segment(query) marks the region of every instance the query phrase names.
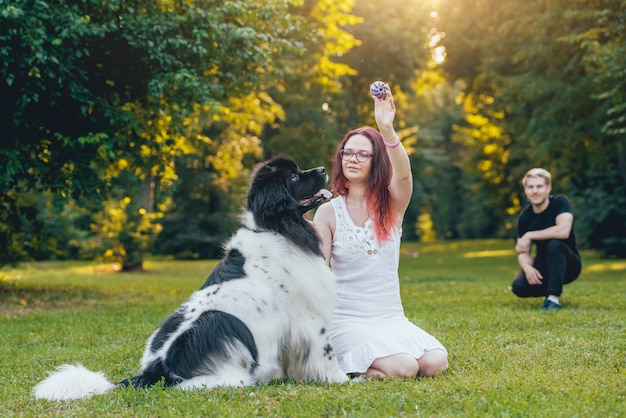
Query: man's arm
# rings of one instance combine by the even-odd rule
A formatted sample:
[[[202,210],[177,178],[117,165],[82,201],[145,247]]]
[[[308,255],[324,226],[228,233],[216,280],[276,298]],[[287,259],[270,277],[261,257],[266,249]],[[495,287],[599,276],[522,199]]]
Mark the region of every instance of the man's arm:
[[[518,252],[518,262],[521,268],[524,272],[527,280],[529,284],[533,285],[540,284],[543,277],[539,271],[533,266],[533,260],[529,252]]]
[[[528,231],[517,240],[516,251],[518,255],[518,262],[524,273],[529,284],[534,285],[540,284],[543,278],[541,274],[533,265],[533,260],[530,254],[530,250],[532,241],[539,241],[551,239],[567,239],[570,235],[573,223],[573,213],[565,212],[558,215],[555,219],[555,225],[542,230]]]
[[[567,239],[570,235],[573,223],[573,214],[569,212],[559,213],[555,219],[555,225],[542,230],[528,231],[519,238],[516,247],[516,251],[518,254],[523,253],[530,253],[530,246],[532,241],[541,241],[551,239]]]

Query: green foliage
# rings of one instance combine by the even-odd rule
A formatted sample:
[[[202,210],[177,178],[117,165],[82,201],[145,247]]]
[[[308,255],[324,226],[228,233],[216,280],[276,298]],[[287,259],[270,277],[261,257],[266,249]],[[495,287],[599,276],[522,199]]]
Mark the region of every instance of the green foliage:
[[[479,236],[477,225],[483,223],[471,213],[473,193],[469,193],[473,177],[465,164],[468,153],[473,152],[466,145],[455,140],[453,128],[462,123],[463,117],[462,109],[457,102],[463,88],[463,83],[451,84],[444,79],[441,71],[430,65],[418,74],[415,85],[416,96],[407,102],[407,107],[404,113],[406,119],[418,124],[417,141],[412,147],[413,152],[411,156],[414,180],[414,189],[411,207],[405,217],[405,223],[420,222],[411,211],[420,208],[420,217],[429,214],[433,221],[433,229],[437,239],[473,238]]]
[[[15,269],[0,269],[4,292],[0,293],[0,332],[4,340],[5,362],[0,380],[1,411],[3,416],[261,416],[276,417],[347,416],[360,417],[405,416],[449,417],[520,416],[623,416],[626,412],[623,384],[625,349],[623,342],[624,319],[623,304],[625,262],[602,260],[594,252],[583,252],[583,273],[577,281],[566,286],[563,297],[564,309],[554,313],[539,312],[540,299],[518,299],[507,289],[517,268],[512,241],[452,241],[445,243],[420,244],[403,243],[400,270],[402,298],[407,317],[442,341],[449,352],[450,369],[433,379],[369,380],[359,384],[333,385],[279,381],[256,387],[215,389],[207,391],[176,391],[158,386],[145,390],[123,389],[88,400],[52,403],[33,399],[30,390],[56,366],[68,362],[79,362],[117,381],[135,374],[147,335],[200,285],[217,261],[186,262],[148,259],[144,274],[108,274],[104,266],[84,262],[34,263]]]
[[[626,16],[626,2],[605,0],[599,2],[595,8],[590,8],[581,1],[577,2],[566,16],[578,25],[583,27],[585,31],[577,31],[564,38],[570,42],[580,45],[584,53],[584,61],[588,63],[587,69],[597,86],[598,93],[593,97],[602,102],[602,108],[606,110],[607,119],[602,128],[602,132],[622,138],[626,131],[626,75],[623,70],[626,66],[626,39],[623,35],[624,20]]]
[[[0,95],[7,110],[0,115],[4,146],[0,147],[0,265],[27,259],[81,257],[107,245],[88,227],[105,203],[131,197],[128,207],[143,208],[152,220],[150,229],[164,227],[153,252],[187,258],[218,256],[222,242],[236,225],[250,170],[259,160],[278,154],[292,155],[303,168],[329,164],[338,140],[349,128],[374,124],[368,85],[378,78],[390,83],[399,109],[395,123],[413,162],[414,194],[403,225],[407,238],[417,238],[419,220],[431,219],[430,231],[439,239],[479,237],[512,237],[516,214],[525,200],[518,180],[532,166],[544,166],[553,173],[556,193],[569,193],[574,199],[581,246],[599,249],[606,256],[622,256],[624,238],[619,226],[625,216],[622,192],[626,186],[624,19],[626,6],[623,0],[502,0],[486,0],[392,1],[383,5],[364,0],[258,1],[169,0],[50,2],[43,0],[0,0]],[[116,232],[137,261],[146,248],[141,231],[124,229],[142,224],[132,221]],[[604,207],[595,208],[600,197]]]
[[[469,184],[470,193],[480,193],[484,199],[474,200],[483,206],[468,209],[483,219],[490,218],[489,236],[505,236],[511,233],[511,218],[525,200],[518,181],[529,168],[540,166],[549,169],[554,176],[554,193],[569,193],[580,197],[576,203],[577,227],[584,231],[580,245],[600,249],[602,253],[617,255],[618,242],[624,242],[618,229],[606,228],[591,208],[597,205],[594,195],[601,193],[605,207],[618,208],[613,220],[624,218],[622,195],[599,192],[605,187],[622,190],[626,184],[626,157],[623,138],[613,136],[619,129],[623,112],[623,33],[624,2],[542,1],[507,0],[503,2],[477,1],[472,8],[464,8],[458,0],[441,2],[439,30],[445,34],[440,43],[445,46],[448,58],[444,64],[447,78],[464,80],[468,87],[465,92],[465,123],[456,127],[455,140],[463,144],[469,152],[463,162],[464,172],[474,175]],[[584,189],[591,184],[598,188],[594,193]],[[608,181],[608,185],[599,185],[599,177]]]
[[[348,120],[349,125],[367,122],[370,124],[374,123],[370,106],[362,106],[369,103],[369,86],[373,81],[382,80],[391,84],[394,90],[411,91],[411,84],[417,70],[425,69],[430,56],[429,43],[430,14],[433,4],[420,0],[392,1],[383,7],[379,4],[365,0],[355,1],[353,13],[362,18],[362,23],[348,30],[359,40],[359,45],[347,52],[342,60],[356,70],[357,74],[346,80],[346,86],[350,91],[353,109]],[[405,121],[399,120],[400,128]],[[363,100],[354,100],[362,96]]]
[[[188,157],[177,162],[179,179],[173,191],[172,201],[160,222],[163,229],[159,235],[151,252],[155,254],[169,254],[181,259],[213,258],[222,256],[222,244],[237,226],[240,209],[243,203],[245,178],[240,178],[235,182],[230,182],[228,192],[216,186],[216,175],[208,164],[202,164],[202,159]],[[206,158],[211,154],[207,152]]]
[[[579,203],[580,209],[576,211],[576,223],[581,226],[576,233],[580,236],[580,241],[590,248],[597,248],[602,255],[610,257],[626,258],[626,214],[623,210],[626,206],[626,187],[616,171],[588,176],[585,184],[579,184],[573,187],[574,192],[572,196],[574,204]],[[590,202],[595,202],[591,206]],[[586,202],[588,206],[583,206]]]
[[[298,18],[283,20],[289,2],[228,2],[217,5],[210,1],[104,2],[90,0],[80,3],[60,3],[52,7],[45,1],[14,0],[0,3],[0,73],[4,82],[0,84],[0,95],[10,111],[0,114],[0,125],[9,141],[0,150],[0,190],[0,208],[13,216],[4,217],[0,226],[2,248],[0,264],[19,260],[32,251],[23,245],[22,237],[33,224],[23,225],[20,214],[36,212],[36,206],[22,206],[20,194],[47,190],[76,198],[95,200],[107,199],[112,191],[123,187],[128,195],[140,194],[143,200],[135,203],[151,212],[157,209],[147,190],[160,185],[161,201],[167,200],[167,188],[175,177],[171,167],[174,157],[194,151],[195,140],[209,124],[199,126],[196,121],[208,112],[222,115],[228,112],[230,101],[248,97],[262,83],[281,74],[281,66],[269,67],[265,64],[284,52],[299,50],[297,36]],[[231,132],[250,131],[245,122],[232,118],[229,122]],[[134,180],[124,175],[124,171],[135,174]],[[231,135],[222,138],[223,144],[233,139]],[[140,231],[124,231],[132,237]],[[246,117],[257,116],[259,112],[249,112]],[[40,225],[34,235],[43,233]]]
[[[303,36],[302,43],[305,53],[287,53],[281,59],[286,69],[285,76],[280,83],[274,82],[268,91],[284,110],[284,115],[274,124],[268,124],[263,135],[264,156],[269,157],[280,154],[285,154],[294,158],[303,169],[323,165],[330,170],[330,161],[345,127],[339,115],[345,94],[342,90],[342,81],[346,75],[353,75],[357,71],[337,59],[359,43],[348,29],[362,20],[351,13],[353,0],[332,1],[328,0],[313,0],[292,8],[292,12],[303,20]]]
[[[143,270],[143,256],[150,250],[162,226],[154,221],[163,215],[159,212],[148,212],[143,208],[137,207],[130,197],[126,196],[119,201],[115,200],[104,201],[102,210],[96,213],[90,227],[93,233],[94,239],[82,246],[84,251],[90,248],[95,257],[95,261],[114,263],[119,269],[127,271]]]

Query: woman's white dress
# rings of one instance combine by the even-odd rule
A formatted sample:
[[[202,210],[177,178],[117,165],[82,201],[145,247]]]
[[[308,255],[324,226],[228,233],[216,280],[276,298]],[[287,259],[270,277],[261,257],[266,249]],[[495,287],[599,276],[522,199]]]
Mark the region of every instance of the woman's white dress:
[[[331,333],[331,341],[341,369],[346,373],[365,373],[375,359],[399,353],[407,353],[419,359],[426,351],[434,349],[446,350],[437,339],[409,321],[404,312],[401,300],[398,272],[401,230],[397,229],[393,237],[380,245],[376,240],[371,219],[367,220],[363,227],[356,226],[348,213],[344,197],[340,196],[332,200],[336,223],[336,228],[332,243],[331,268],[336,281],[337,295],[334,311],[334,321]]]

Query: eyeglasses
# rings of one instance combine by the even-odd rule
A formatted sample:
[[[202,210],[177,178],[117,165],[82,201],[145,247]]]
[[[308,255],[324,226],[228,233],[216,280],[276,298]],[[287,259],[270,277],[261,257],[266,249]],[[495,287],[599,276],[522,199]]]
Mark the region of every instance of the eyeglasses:
[[[362,163],[368,161],[369,158],[373,156],[373,154],[366,151],[355,151],[347,149],[342,149],[338,152],[343,160],[347,161],[351,160],[353,156],[356,156],[357,161]]]

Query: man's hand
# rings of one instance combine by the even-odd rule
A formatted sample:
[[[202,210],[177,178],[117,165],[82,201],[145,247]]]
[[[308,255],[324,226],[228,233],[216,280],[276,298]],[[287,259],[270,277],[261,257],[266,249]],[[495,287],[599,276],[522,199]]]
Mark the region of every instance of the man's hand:
[[[518,261],[525,274],[527,280],[530,285],[540,285],[542,282],[543,276],[533,265],[533,260],[530,254],[530,249],[532,241],[525,233],[522,237],[518,238],[515,249],[518,255]]]
[[[523,270],[525,274],[527,281],[530,285],[540,285],[542,282],[543,277],[539,271],[534,267],[533,266],[528,264],[523,267]]]

